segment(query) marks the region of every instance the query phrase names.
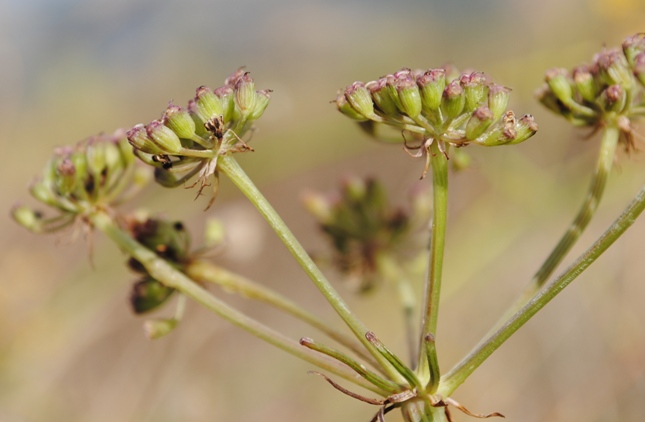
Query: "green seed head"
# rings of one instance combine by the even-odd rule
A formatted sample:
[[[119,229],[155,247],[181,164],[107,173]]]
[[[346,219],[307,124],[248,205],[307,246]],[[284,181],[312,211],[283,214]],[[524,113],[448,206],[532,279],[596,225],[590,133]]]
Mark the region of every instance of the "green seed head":
[[[376,260],[385,255],[395,255],[402,244],[409,242],[411,216],[399,209],[392,207],[388,202],[386,193],[381,183],[373,179],[351,177],[344,180],[339,191],[326,195],[315,193],[308,193],[304,198],[304,203],[308,211],[314,216],[322,231],[329,241],[332,248],[332,262],[348,281],[356,283],[360,291],[371,289],[380,276]],[[420,224],[425,226],[427,222],[427,215]]]
[[[147,154],[163,154],[164,152],[160,147],[156,145],[148,135],[146,128],[143,124],[137,124],[131,129],[127,133],[127,137],[128,141],[132,147],[136,150],[143,152]]]
[[[635,58],[633,68],[634,66],[634,74],[636,78],[644,88],[645,86],[645,52],[640,54]]]
[[[493,113],[487,106],[483,105],[474,110],[474,111],[466,124],[465,133],[466,139],[471,141],[474,140],[483,134],[493,123],[495,121]]]
[[[100,138],[92,137],[85,143],[85,151],[87,159],[88,167],[89,172],[93,175],[95,179],[98,179],[107,166],[106,142],[105,142]]]
[[[234,98],[235,94],[234,88],[228,85],[224,85],[215,89],[214,93],[219,99],[221,103],[224,110],[222,114],[225,122],[233,120],[236,110]]]
[[[473,111],[485,101],[486,97],[486,79],[483,73],[479,72],[474,72],[469,74],[465,74],[460,77],[460,84],[463,88],[466,101],[465,106],[465,111]]]
[[[245,69],[245,67],[241,67],[227,77],[224,82],[224,86],[228,86],[232,88],[234,88],[238,81],[248,73]]]
[[[256,94],[254,81],[250,76],[248,72],[247,72],[238,78],[235,84],[235,102],[242,115],[247,115],[252,112],[256,104]]]
[[[164,113],[162,120],[163,124],[174,132],[179,138],[190,139],[194,137],[196,133],[196,128],[194,120],[191,117],[187,110],[175,105],[170,104]]]
[[[132,309],[136,314],[142,314],[153,310],[167,301],[174,291],[174,289],[169,288],[152,278],[148,277],[134,284],[130,295],[130,301]]]
[[[562,68],[555,68],[547,71],[545,79],[546,83],[554,94],[563,104],[568,105],[573,102],[573,93],[572,82],[570,79],[568,71]]]
[[[172,332],[177,326],[179,322],[176,318],[157,318],[156,319],[152,319],[144,321],[144,329],[148,338],[152,340],[158,339]]]
[[[134,158],[127,142],[123,139],[124,131],[120,130],[113,135],[102,134],[88,138],[72,147],[57,148],[45,167],[42,176],[31,185],[30,192],[35,199],[57,210],[59,214],[47,219],[38,212],[30,211],[23,207],[15,209],[15,217],[20,224],[35,232],[53,232],[61,229],[74,222],[77,218],[98,209],[105,210],[111,208],[113,204],[121,200],[123,191],[134,187],[131,178],[135,172],[131,167],[134,163]]]
[[[345,115],[350,118],[357,121],[367,121],[368,119],[364,116],[356,111],[349,102],[348,102],[344,92],[339,91],[335,102],[338,110]]]
[[[584,101],[591,103],[594,102],[599,92],[600,88],[589,67],[585,65],[575,67],[572,74],[575,87]]]
[[[410,155],[427,158],[431,145],[437,145],[447,155],[451,146],[462,147],[472,142],[487,145],[500,145],[510,142],[516,138],[514,123],[509,120],[507,106],[511,89],[499,85],[487,83],[483,72],[458,73],[452,66],[424,71],[404,68],[394,73],[366,83],[356,82],[346,89],[343,96],[337,99],[337,107],[347,115],[359,121],[362,129],[371,135],[391,142],[392,137],[400,134],[406,150]],[[546,86],[554,105],[560,107],[561,103]]]
[[[421,112],[422,108],[422,103],[419,89],[416,82],[409,74],[395,80],[394,85],[396,89],[401,107],[401,111],[413,119],[417,118]]]
[[[491,84],[488,89],[488,108],[493,112],[494,120],[499,119],[505,112],[507,108],[510,95],[510,89],[506,87],[499,85],[495,84]]]
[[[532,115],[526,115],[522,116],[515,124],[515,129],[516,135],[514,139],[509,142],[509,144],[517,144],[523,142],[534,135],[538,131],[538,126],[534,119]]]
[[[182,144],[177,134],[167,127],[159,120],[155,120],[145,126],[148,137],[165,153],[172,154],[179,153],[182,148]]]
[[[205,122],[216,116],[223,115],[225,108],[220,99],[208,86],[201,86],[196,90],[196,94],[194,100],[195,106],[194,111],[204,123]]]
[[[321,224],[327,224],[331,222],[332,218],[332,203],[326,196],[316,192],[309,191],[302,195],[302,202],[306,210]]]
[[[460,85],[458,80],[454,80],[448,84],[444,90],[442,100],[441,109],[448,120],[452,120],[461,114],[464,109],[466,98],[465,100],[464,90]]]
[[[417,82],[420,88],[423,108],[427,113],[431,113],[437,111],[440,107],[444,90],[446,86],[446,71],[440,68],[438,69],[430,69],[418,78]]]
[[[344,93],[345,97],[356,113],[368,119],[375,115],[373,102],[370,93],[362,82],[354,82],[353,84],[347,87]]]
[[[42,215],[28,207],[24,206],[16,206],[12,209],[11,214],[12,218],[20,225],[29,230],[35,233],[41,233],[43,230]]]
[[[204,233],[204,246],[207,248],[212,248],[223,245],[226,240],[226,233],[224,225],[221,220],[214,218],[209,218],[206,222]]]
[[[601,108],[606,112],[613,112],[618,113],[622,112],[625,107],[626,103],[626,93],[621,85],[612,85],[603,90],[601,94],[598,99],[598,103]]]
[[[137,241],[152,250],[165,259],[176,264],[184,264],[189,254],[190,242],[190,235],[181,222],[173,222],[161,219],[148,218],[140,222],[138,221],[133,223],[130,230]]]
[[[57,168],[57,190],[59,194],[64,196],[68,195],[74,191],[77,181],[76,173],[76,169],[73,163],[69,158],[65,158],[60,163]]]
[[[393,100],[387,87],[387,78],[380,78],[380,79],[366,83],[365,86],[369,91],[377,110],[384,116],[396,118],[398,117],[398,109],[396,104]]]
[[[630,67],[622,51],[615,49],[611,49],[598,54],[594,57],[594,62],[598,68],[600,77],[608,85],[618,85],[627,90],[631,89],[634,81]]]
[[[256,92],[256,101],[255,105],[253,109],[249,115],[249,120],[257,120],[263,114],[269,103],[271,96],[271,90],[260,90]]]
[[[628,63],[633,67],[636,62],[636,58],[641,54],[645,53],[645,33],[638,33],[625,39],[622,45],[623,52],[626,58]]]

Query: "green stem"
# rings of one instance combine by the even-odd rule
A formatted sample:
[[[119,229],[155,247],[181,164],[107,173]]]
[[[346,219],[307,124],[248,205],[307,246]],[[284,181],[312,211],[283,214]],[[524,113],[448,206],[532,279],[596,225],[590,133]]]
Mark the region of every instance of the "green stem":
[[[139,243],[118,227],[107,213],[97,211],[89,217],[93,226],[104,233],[124,251],[142,264],[153,278],[157,279],[165,285],[174,288],[223,318],[253,335],[273,345],[290,354],[339,376],[355,384],[386,397],[389,394],[361,378],[356,377],[355,373],[331,360],[301,346],[296,342],[273,330],[231,307],[224,302],[216,298],[185,275],[178,271],[167,262]]]
[[[608,176],[613,166],[619,135],[619,130],[614,122],[608,122],[604,129],[596,166],[588,192],[582,205],[574,220],[550,254],[516,301],[499,321],[506,320],[525,305],[545,283],[579,238],[595,213],[604,191]]]
[[[439,149],[437,142],[433,142],[428,152],[431,156],[431,163],[433,174],[433,216],[431,230],[431,239],[424,305],[425,312],[421,332],[418,373],[423,374],[435,372],[438,368],[429,371],[425,350],[425,343],[424,339],[427,334],[436,335],[443,263],[447,219],[448,175],[447,159]]]
[[[401,408],[401,411],[404,421],[409,422],[447,422],[445,414],[445,408],[439,407],[428,406],[427,401],[420,399],[411,400],[403,404]]]
[[[435,340],[433,334],[429,334],[425,336],[424,340],[426,351],[426,357],[429,363],[430,372],[428,384],[425,390],[430,394],[434,394],[438,387],[440,379],[440,373],[435,344]]]
[[[180,148],[176,155],[181,155],[189,157],[206,158],[213,158],[215,157],[217,153],[211,150],[197,150],[185,148]]]
[[[397,372],[364,337],[368,330],[364,324],[354,315],[340,296],[315,264],[277,213],[231,155],[224,155],[219,158],[218,169],[233,181],[233,182],[252,203],[266,220],[295,259],[330,304],[372,356],[378,361],[381,366],[395,382],[404,382],[403,378]]]
[[[396,260],[386,253],[379,253],[375,258],[378,273],[383,275],[386,279],[392,282],[396,286],[399,296],[399,300],[403,313],[407,344],[410,355],[410,361],[412,365],[417,359],[416,338],[414,318],[415,304],[415,296],[409,280],[407,276]]]
[[[417,389],[417,391],[422,392],[424,387],[414,373],[393,353],[377,338],[373,332],[368,332],[366,335],[367,340],[372,344],[387,361],[391,363],[394,368],[404,377],[410,386]]]
[[[246,298],[261,301],[283,311],[320,330],[334,340],[348,348],[375,367],[379,366],[374,360],[354,338],[348,336],[329,326],[324,320],[302,308],[296,303],[259,283],[205,261],[192,261],[185,269],[186,274],[193,280],[217,284],[227,292],[239,294]]]
[[[337,350],[328,347],[318,343],[314,342],[314,340],[309,338],[303,338],[299,341],[301,345],[315,351],[326,355],[345,364],[354,370],[358,374],[377,387],[392,394],[399,393],[402,391],[402,387],[370,371],[363,365],[357,362],[350,357]]]
[[[438,393],[447,398],[460,384],[514,333],[587,268],[619,238],[635,221],[645,208],[645,187],[644,185],[634,199],[603,235],[569,267],[559,276],[545,286],[545,288],[495,332],[483,341],[449,372],[442,377]]]

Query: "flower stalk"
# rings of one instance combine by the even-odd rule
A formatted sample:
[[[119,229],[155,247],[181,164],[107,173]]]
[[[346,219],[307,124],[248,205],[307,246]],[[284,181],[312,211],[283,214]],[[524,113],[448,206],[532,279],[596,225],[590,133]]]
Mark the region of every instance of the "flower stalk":
[[[426,358],[424,337],[429,334],[435,335],[438,321],[445,240],[447,221],[448,177],[447,157],[439,149],[438,145],[431,145],[430,157],[433,176],[433,215],[431,227],[431,239],[424,300],[424,313],[420,346],[418,369],[419,374],[437,373],[438,368],[428,368],[429,364],[436,363],[436,359],[431,362]]]
[[[622,235],[636,220],[645,208],[645,185],[639,192],[623,212],[605,232],[573,263],[561,274],[548,284],[529,302],[496,331],[482,342],[452,369],[442,377],[437,393],[447,398],[477,368],[514,333],[584,271]]]
[[[101,211],[96,211],[88,217],[92,226],[104,233],[124,251],[143,265],[152,277],[170,287],[179,291],[202,305],[216,314],[262,340],[279,348],[284,351],[316,366],[339,376],[353,383],[386,397],[388,393],[361,378],[356,377],[355,373],[331,360],[301,346],[296,342],[273,330],[231,307],[212,295],[184,274],[177,270],[163,259],[159,258],[156,254],[137,242],[128,234],[117,226],[110,215]]]
[[[619,138],[619,129],[615,122],[609,121],[604,128],[597,162],[587,194],[577,215],[560,240],[515,303],[509,310],[506,317],[511,315],[525,305],[546,282],[556,268],[562,261],[584,231],[595,213],[599,204],[605,189],[608,177],[612,169]]]
[[[228,177],[252,203],[266,220],[295,259],[326,299],[355,335],[380,365],[392,378],[396,382],[404,381],[402,378],[371,344],[363,336],[369,331],[364,324],[356,317],[303,248],[274,209],[231,155],[222,155],[219,160],[219,171]]]

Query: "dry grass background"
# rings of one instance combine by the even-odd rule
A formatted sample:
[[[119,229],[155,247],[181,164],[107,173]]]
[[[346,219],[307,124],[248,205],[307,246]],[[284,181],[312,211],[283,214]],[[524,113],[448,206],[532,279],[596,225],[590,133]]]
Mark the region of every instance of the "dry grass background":
[[[467,148],[475,160],[471,170],[452,176],[443,306],[438,337],[441,364],[446,370],[468,351],[524,285],[570,221],[587,185],[597,139],[582,141],[582,134],[544,111],[531,97],[547,68],[585,62],[604,45],[613,46],[632,33],[645,30],[645,7],[638,0],[544,1],[289,1],[260,2],[45,0],[0,2],[0,142],[4,157],[0,172],[0,203],[5,216],[15,201],[29,202],[26,187],[56,145],[71,143],[99,131],[110,131],[156,118],[170,98],[182,105],[200,84],[218,86],[238,65],[247,65],[260,88],[272,88],[275,94],[252,142],[257,151],[240,159],[309,250],[321,250],[324,246],[297,200],[303,188],[330,190],[345,173],[382,177],[396,202],[405,202],[405,189],[416,180],[422,167],[396,147],[373,144],[329,104],[338,89],[357,79],[368,80],[403,67],[436,67],[448,61],[490,73],[498,82],[514,88],[512,109],[533,113],[543,129],[533,140],[514,148]],[[5,217],[0,223],[0,420],[9,422],[56,421],[368,421],[375,409],[338,394],[320,379],[305,374],[310,368],[193,305],[176,333],[154,343],[144,339],[140,320],[131,314],[125,301],[132,276],[121,265],[125,257],[101,236],[94,236],[94,268],[90,265],[86,244],[67,233],[48,237],[30,235]],[[641,421],[645,412],[644,222],[640,222],[584,275],[505,345],[456,392],[455,397],[475,411],[502,411],[510,421]],[[184,221],[198,234],[207,215],[219,216],[229,227],[230,245],[217,262],[271,285],[334,320],[330,310],[251,207],[226,181],[214,209],[203,214],[204,201],[192,202],[193,192],[150,187],[136,204]],[[574,252],[581,252],[618,214],[645,179],[642,153],[621,157],[598,215]],[[400,320],[387,285],[365,301],[338,284],[351,306],[389,344],[403,344]],[[316,333],[280,314],[232,297],[234,304],[296,338]]]

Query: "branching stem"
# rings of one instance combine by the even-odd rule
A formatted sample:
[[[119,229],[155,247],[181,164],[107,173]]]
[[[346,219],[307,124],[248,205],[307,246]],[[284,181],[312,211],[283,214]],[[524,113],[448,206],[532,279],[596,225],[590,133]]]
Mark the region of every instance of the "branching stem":
[[[291,354],[324,370],[337,375],[353,383],[383,396],[387,398],[388,392],[381,390],[357,375],[346,367],[311,350],[304,348],[296,342],[273,330],[231,307],[211,294],[185,275],[174,268],[167,262],[139,243],[116,225],[111,216],[104,212],[96,212],[89,217],[93,226],[104,233],[126,253],[134,258],[144,266],[151,276],[167,286],[174,288],[223,318],[253,335]]]
[[[364,337],[368,330],[364,324],[355,316],[340,296],[319,269],[277,213],[231,155],[224,155],[219,158],[218,169],[227,176],[242,192],[258,210],[275,232],[286,247],[326,299],[359,340],[387,373],[393,381],[400,383],[406,382],[401,376],[379,353]]]
[[[447,397],[477,368],[514,333],[540,310],[587,268],[619,238],[635,221],[645,208],[645,185],[633,200],[602,236],[559,276],[549,283],[530,301],[496,331],[482,342],[449,372],[442,377],[438,391],[443,397]]]

